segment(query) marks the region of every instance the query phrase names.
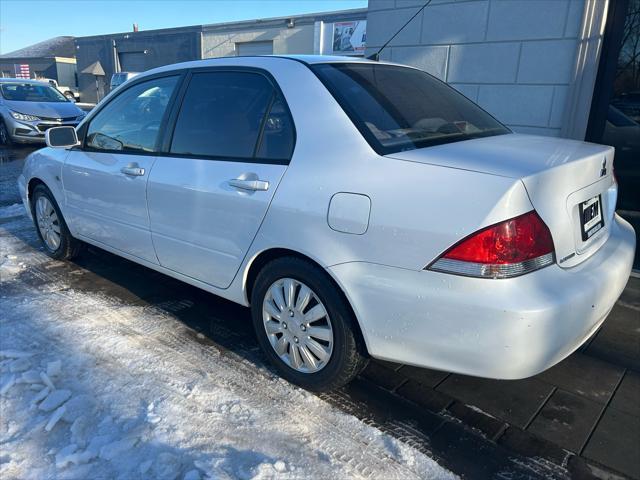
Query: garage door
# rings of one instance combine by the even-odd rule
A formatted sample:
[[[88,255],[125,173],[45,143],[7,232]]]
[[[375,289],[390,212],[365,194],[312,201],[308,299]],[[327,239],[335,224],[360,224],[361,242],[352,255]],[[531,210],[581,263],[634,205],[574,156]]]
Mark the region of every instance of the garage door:
[[[261,42],[250,42],[236,43],[236,51],[238,56],[265,55],[269,55],[273,54],[273,41],[263,41]]]
[[[124,72],[142,72],[147,69],[146,64],[146,56],[144,52],[120,52],[118,56],[120,64],[120,70]]]

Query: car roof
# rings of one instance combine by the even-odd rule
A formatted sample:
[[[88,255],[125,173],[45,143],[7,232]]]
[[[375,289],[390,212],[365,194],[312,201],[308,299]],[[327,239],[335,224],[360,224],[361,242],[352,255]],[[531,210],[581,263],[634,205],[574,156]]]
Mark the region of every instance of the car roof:
[[[4,77],[6,78],[0,78],[0,83],[17,83],[24,84],[45,85],[49,85],[47,81],[40,81],[31,79],[15,78],[8,78]]]
[[[281,56],[274,56],[280,58],[287,58],[309,64],[332,63],[378,63],[363,57],[351,56],[321,55],[283,55]]]
[[[141,79],[150,75],[179,70],[193,68],[224,66],[253,67],[264,68],[269,62],[277,62],[288,61],[302,63],[306,65],[337,63],[361,63],[380,64],[397,65],[397,64],[382,61],[378,62],[361,57],[349,56],[309,55],[258,55],[254,56],[237,56],[221,57],[197,60],[167,65],[159,67],[140,73],[135,79]]]

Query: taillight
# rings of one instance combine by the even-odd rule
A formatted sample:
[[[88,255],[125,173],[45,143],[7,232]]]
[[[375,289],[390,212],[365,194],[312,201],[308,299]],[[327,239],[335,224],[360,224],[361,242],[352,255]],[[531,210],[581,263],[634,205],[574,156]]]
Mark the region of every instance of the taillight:
[[[555,262],[553,241],[549,229],[536,212],[532,211],[519,216],[485,228],[467,237],[449,249],[426,269],[430,270],[468,276],[486,278],[509,278],[527,273],[549,265]]]

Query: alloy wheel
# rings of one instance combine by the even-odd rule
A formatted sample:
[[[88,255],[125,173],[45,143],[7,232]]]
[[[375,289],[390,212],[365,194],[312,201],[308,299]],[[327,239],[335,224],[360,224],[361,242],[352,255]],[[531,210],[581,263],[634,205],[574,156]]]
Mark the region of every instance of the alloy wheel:
[[[61,240],[61,235],[60,222],[57,214],[50,200],[45,196],[39,196],[36,202],[36,217],[39,231],[47,247],[54,253],[59,248]]]
[[[313,290],[300,281],[290,278],[282,278],[273,283],[266,292],[263,303],[262,312],[264,328],[272,347],[281,360],[288,366],[301,373],[315,373],[324,368],[330,359],[333,351],[334,339],[333,329],[330,318],[325,307]]]

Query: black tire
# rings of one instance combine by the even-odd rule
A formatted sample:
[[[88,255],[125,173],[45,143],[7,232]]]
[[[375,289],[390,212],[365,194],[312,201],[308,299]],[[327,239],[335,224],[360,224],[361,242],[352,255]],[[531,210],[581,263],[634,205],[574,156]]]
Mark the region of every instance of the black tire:
[[[60,260],[70,260],[77,256],[81,251],[83,247],[83,243],[75,238],[71,235],[57,203],[49,189],[44,184],[38,184],[34,190],[31,199],[31,209],[37,233],[44,247],[45,251],[50,257]],[[60,228],[60,245],[54,250],[49,247],[43,237],[36,218],[36,204],[38,199],[43,196],[47,198],[55,210],[58,220],[58,224]]]
[[[290,382],[311,391],[328,391],[336,389],[350,382],[368,363],[365,348],[357,330],[357,321],[344,296],[327,273],[310,262],[296,257],[281,257],[266,264],[258,274],[251,293],[251,309],[253,322],[258,341],[262,349],[281,376]],[[317,296],[325,307],[330,318],[333,331],[333,350],[330,358],[322,369],[314,373],[305,373],[297,371],[285,363],[276,353],[270,343],[264,326],[262,309],[264,300],[268,290],[273,283],[282,278],[291,278],[307,285]]]
[[[13,142],[10,136],[7,128],[3,120],[0,120],[0,145],[6,146],[7,147],[11,147],[13,143]]]

